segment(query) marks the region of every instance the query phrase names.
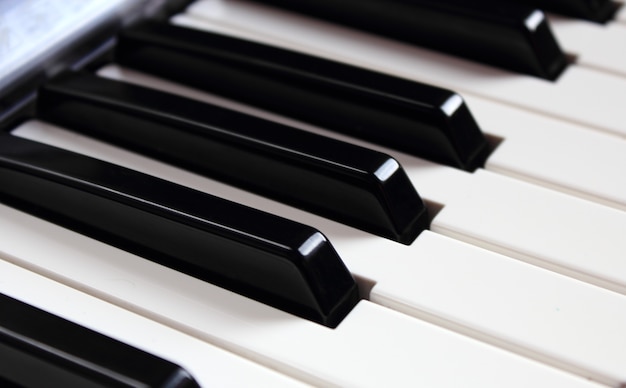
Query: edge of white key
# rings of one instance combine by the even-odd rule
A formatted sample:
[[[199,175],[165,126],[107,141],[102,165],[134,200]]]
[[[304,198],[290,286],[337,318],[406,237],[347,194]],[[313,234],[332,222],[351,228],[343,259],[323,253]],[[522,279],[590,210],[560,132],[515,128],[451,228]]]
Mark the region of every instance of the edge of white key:
[[[416,317],[588,378],[615,386],[626,383],[626,374],[622,366],[626,363],[626,337],[623,332],[626,325],[626,298],[622,295],[492,252],[425,230],[414,243],[409,252],[390,252],[394,259],[388,259],[388,265],[377,268],[377,282],[370,291],[370,300]]]
[[[498,136],[503,139],[486,161],[485,169],[503,174],[619,209],[626,210],[626,175],[623,170],[626,165],[626,140],[587,129],[574,124],[516,109],[506,105],[472,96],[466,96],[466,101],[480,127],[487,133]]]
[[[604,25],[588,21],[562,17],[550,16],[550,24],[558,41],[566,52],[575,56],[577,65],[583,66],[614,74],[626,78],[626,50],[622,49],[626,38],[626,26],[619,23],[608,23]]]
[[[0,254],[0,292],[4,294],[130,345],[176,363],[189,371],[201,386],[239,387],[244,386],[279,387],[300,387],[305,385],[286,376],[183,333],[67,286],[6,261],[21,261]],[[56,254],[51,250],[50,255]]]
[[[172,23],[192,25],[199,28],[249,39],[354,64],[397,76],[450,88],[465,95],[472,94],[571,122],[576,122],[599,131],[626,138],[626,128],[619,123],[626,122],[626,112],[621,103],[626,99],[626,78],[615,76],[579,66],[570,66],[561,74],[555,83],[530,76],[513,73],[357,31],[242,0],[200,0],[189,7],[184,14],[171,19]],[[215,1],[220,3],[219,12],[215,12]]]
[[[621,211],[484,170],[479,169],[473,175],[471,185],[440,211],[431,224],[432,230],[511,257],[513,257],[626,295],[626,262],[623,258],[626,251],[626,213]],[[525,241],[525,246],[521,247],[518,241]]]
[[[433,229],[459,239],[563,273],[622,293],[626,293],[626,280],[617,278],[626,273],[626,269],[619,267],[620,252],[626,252],[626,247],[618,229],[608,241],[616,247],[614,251],[605,250],[604,255],[600,260],[605,270],[592,276],[580,274],[586,272],[595,273],[593,260],[582,260],[580,252],[572,252],[575,262],[555,264],[555,258],[550,258],[546,261],[536,260],[535,256],[542,257],[542,253],[507,250],[504,246],[489,245],[487,233],[483,233],[480,239],[471,239],[473,225],[482,215],[478,209],[491,216],[491,222],[479,226],[496,225],[499,221],[509,228],[511,223],[505,216],[515,217],[515,222],[521,223],[526,237],[533,230],[534,214],[543,214],[552,221],[553,227],[563,224],[549,213],[553,210],[544,203],[554,203],[556,207],[573,211],[579,207],[586,209],[587,221],[594,225],[579,225],[573,221],[564,226],[578,233],[583,229],[589,232],[590,245],[602,243],[607,236],[593,234],[603,231],[611,232],[611,226],[623,228],[626,213],[525,182],[504,177],[499,180],[496,174],[479,170],[474,175],[452,168],[437,165],[412,156],[388,150],[363,142],[269,114],[221,99],[129,70],[116,67],[108,67],[99,71],[101,75],[161,88],[193,98],[216,103],[274,120],[278,119],[282,123],[390,153],[398,160],[423,198],[445,205],[441,214],[437,215],[433,223]],[[587,179],[601,183],[619,196],[620,187],[624,187],[626,178],[620,172],[619,160],[624,160],[623,143],[611,142],[612,137],[591,132],[568,125],[553,127],[562,133],[571,131],[571,135],[579,141],[563,146],[571,157],[595,140],[606,145],[611,143],[616,149],[599,157],[592,166],[596,168],[587,171]],[[565,185],[575,188],[577,175],[574,168],[560,178],[555,177],[563,165],[576,165],[576,161],[564,159],[544,168],[545,174],[542,178],[544,183],[553,180],[555,185],[565,181]],[[514,156],[501,156],[497,150],[494,154],[494,167],[509,169],[510,175],[530,174],[527,167],[511,166],[516,161]],[[533,126],[545,122],[546,118],[518,112],[519,124]],[[480,190],[480,182],[485,182],[487,187],[496,183],[496,188],[508,190],[506,195],[493,195],[488,189]],[[536,202],[524,202],[524,198],[516,194],[517,189],[524,191],[537,198]],[[542,161],[550,157],[549,150],[544,149],[543,158],[535,161],[534,168],[541,173]],[[597,170],[606,160],[614,157],[616,164]],[[499,207],[502,219],[494,218],[493,209]],[[521,206],[522,210],[505,208],[506,204]],[[456,219],[467,226],[455,230]],[[470,194],[480,205],[475,207],[468,198]],[[479,99],[473,98],[470,102],[482,108]],[[518,148],[522,159],[529,151]],[[495,115],[489,123],[494,126],[498,125]],[[468,211],[464,206],[475,210],[471,215],[464,216]],[[598,216],[588,209],[599,207]],[[452,220],[452,226],[444,227],[446,220]],[[502,146],[503,151],[508,147],[506,139]],[[601,171],[610,171],[606,177],[602,176]],[[516,112],[511,107],[503,113]],[[558,145],[558,135],[551,140]],[[572,266],[576,267],[582,265],[578,270],[567,269]],[[527,130],[541,132],[541,128]],[[530,211],[523,210],[526,204]],[[509,146],[517,139],[513,137]],[[514,236],[517,231],[509,230]],[[518,140],[523,135],[516,134]],[[527,217],[533,218],[529,224]],[[487,101],[482,104],[493,104]],[[543,241],[540,246],[546,247]]]
[[[483,250],[473,251],[469,246],[441,236],[435,237],[426,231],[409,247],[362,232],[294,209],[289,214],[285,206],[251,196],[204,179],[184,179],[185,172],[136,156],[131,158],[130,153],[120,150],[108,156],[128,166],[143,165],[142,169],[156,174],[165,179],[181,179],[185,183],[237,201],[318,227],[327,235],[350,270],[358,276],[375,282],[374,290],[389,294],[390,280],[395,273],[410,276],[402,285],[411,284],[422,276],[432,280],[422,266],[432,262],[434,252],[423,247],[424,239],[436,239],[457,248],[456,255],[462,259],[487,260],[513,261],[508,265],[519,266],[514,260],[504,258]],[[451,316],[450,321],[463,322],[449,327],[482,339],[487,338],[490,343],[501,345],[497,338],[504,339],[508,349],[525,354],[560,367],[566,364],[568,370],[606,382],[609,375],[615,381],[618,373],[591,365],[576,366],[579,364],[594,364],[584,359],[591,356],[579,351],[570,356],[559,351],[559,345],[552,342],[544,346],[528,338],[521,338],[519,334],[525,331],[518,328],[498,330],[465,314],[460,310],[446,310],[444,305],[438,309],[436,296],[418,290],[404,297],[396,295],[398,300],[410,298],[413,305],[432,312],[437,311],[438,316]],[[46,142],[52,140],[58,146],[74,146],[85,152],[102,156],[102,151],[112,148],[74,134],[55,129],[42,123],[32,122],[26,124],[15,132],[19,135],[27,135]],[[569,327],[581,328],[581,347],[595,337],[583,326],[573,322]],[[508,288],[501,291],[501,296],[508,295],[513,299],[520,299],[519,289]],[[559,276],[554,274],[538,275],[542,270],[529,266],[529,278],[531,282],[534,276]],[[454,257],[435,256],[440,263],[453,262]],[[485,299],[480,307],[487,312],[494,304]],[[475,274],[474,278],[483,280],[486,285],[489,281],[489,276]],[[557,321],[545,327],[558,329],[563,325]],[[458,293],[468,295],[472,293],[461,286]],[[518,311],[520,322],[528,314]],[[433,174],[430,180],[438,180],[442,175]],[[423,317],[416,308],[411,314]],[[604,353],[600,352],[594,357],[601,359]],[[477,336],[475,332],[485,332],[483,336]],[[547,357],[538,357],[539,353],[546,353]],[[592,327],[601,329],[601,322]],[[524,308],[529,314],[532,308]],[[513,315],[506,318],[515,320]],[[542,334],[540,329],[534,332]],[[612,348],[609,342],[607,348]],[[468,177],[472,175],[463,173]]]
[[[504,138],[487,161],[486,168],[495,171],[622,210],[626,209],[626,175],[621,171],[626,162],[626,139],[596,131],[576,124],[468,94],[465,98],[476,119],[485,132]],[[196,28],[207,28],[207,23],[184,15],[178,15],[171,21]],[[231,28],[226,24],[211,24],[210,29],[221,33],[239,35],[241,31]],[[194,7],[216,5],[221,3],[204,1],[195,4]],[[272,116],[248,109],[253,114],[277,119],[276,115]],[[301,123],[292,121],[287,124],[302,127]],[[368,147],[380,149],[371,144],[360,143]],[[326,136],[338,137],[327,131]],[[228,17],[227,10],[222,4],[223,11]],[[109,69],[109,74],[116,71]]]
[[[10,242],[3,250],[14,262],[102,299],[267,366],[315,385],[332,386],[378,386],[384,385],[447,386],[499,387],[504,386],[594,386],[589,381],[553,368],[366,301],[361,301],[334,330],[296,317],[158,265],[4,206],[0,206],[0,229]],[[29,233],[28,241],[38,241],[25,246],[14,241],[23,239]]]

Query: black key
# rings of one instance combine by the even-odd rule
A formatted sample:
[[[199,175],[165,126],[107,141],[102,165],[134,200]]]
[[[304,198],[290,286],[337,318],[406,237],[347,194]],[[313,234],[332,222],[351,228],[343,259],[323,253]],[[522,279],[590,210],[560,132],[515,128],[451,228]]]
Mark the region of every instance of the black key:
[[[257,0],[263,3],[383,35],[407,42],[519,72],[525,73],[552,80],[556,78],[566,66],[566,58],[552,34],[546,19],[533,8],[498,0],[343,0]]]
[[[116,52],[117,60],[121,64],[285,115],[443,163],[469,170],[476,168],[483,163],[488,151],[487,142],[461,98],[453,92],[327,60],[230,37],[164,24],[146,24],[123,32],[120,36]]]
[[[619,7],[619,3],[608,0],[512,0],[515,2],[540,8],[550,12],[558,13],[564,15],[602,23],[606,22],[612,18]]]
[[[39,115],[45,120],[92,135],[226,182],[406,244],[411,243],[418,234],[428,226],[427,211],[405,172],[392,157],[375,151],[185,98],[154,90],[98,77],[85,73],[66,73],[40,89],[38,104]]]
[[[200,387],[187,371],[175,364],[39,309],[0,293],[0,383],[26,387],[145,387],[182,388]]]
[[[320,232],[310,227],[115,165],[32,141],[7,134],[0,136],[0,199],[10,205],[167,266],[287,311],[329,326],[335,326],[359,300],[357,286],[332,246]]]

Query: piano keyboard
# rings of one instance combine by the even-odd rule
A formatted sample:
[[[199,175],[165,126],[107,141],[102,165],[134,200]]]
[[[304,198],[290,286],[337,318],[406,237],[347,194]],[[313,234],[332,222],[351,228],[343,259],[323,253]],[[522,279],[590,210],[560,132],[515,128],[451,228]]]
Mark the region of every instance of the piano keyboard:
[[[1,203],[0,208],[0,292],[148,352],[185,368],[201,386],[489,386],[626,386],[626,243],[623,237],[626,232],[626,149],[623,102],[626,91],[623,50],[616,49],[626,36],[626,12],[622,7],[605,28],[591,22],[550,15],[554,31],[566,52],[579,58],[553,82],[502,70],[243,0],[200,0],[170,19],[176,25],[222,33],[363,67],[394,76],[444,87],[460,93],[494,148],[483,167],[471,172],[447,166],[115,64],[109,63],[95,71],[98,76],[144,86],[231,109],[390,155],[402,168],[430,211],[430,227],[408,245],[290,206],[104,142],[42,120],[9,120],[11,135],[63,148],[125,167],[310,226],[324,234],[356,280],[363,298],[334,329],[251,299],[41,219]],[[595,44],[583,41],[580,34],[591,35]]]

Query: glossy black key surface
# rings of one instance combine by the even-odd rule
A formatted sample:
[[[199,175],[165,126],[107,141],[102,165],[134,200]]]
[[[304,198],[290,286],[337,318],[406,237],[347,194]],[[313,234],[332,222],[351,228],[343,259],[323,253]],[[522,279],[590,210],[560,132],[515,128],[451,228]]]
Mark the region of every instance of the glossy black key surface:
[[[428,215],[425,207],[406,174],[397,162],[389,156],[375,151],[196,101],[154,90],[83,73],[67,73],[40,88],[38,104],[39,116],[64,127],[80,131],[215,178],[403,243],[409,243],[428,226]]]
[[[175,364],[39,309],[0,293],[0,384],[12,384],[23,387],[146,387],[183,388],[200,387],[187,371]]]
[[[356,284],[332,246],[320,232],[310,227],[115,165],[36,142],[5,134],[0,137],[0,200],[10,205],[167,266],[287,311],[329,326],[335,326],[359,300]]]
[[[536,9],[499,0],[359,0],[256,0],[259,2],[394,38],[400,40],[496,66],[553,80],[559,75],[566,65],[566,59],[551,31],[545,18],[539,18]]]
[[[534,6],[550,12],[558,13],[564,15],[585,19],[597,22],[603,23],[612,18],[619,7],[619,3],[609,0],[512,0],[512,2]]]
[[[153,23],[130,29],[120,34],[116,52],[117,60],[121,64],[265,109],[394,148],[428,159],[465,169],[472,170],[483,163],[488,151],[487,142],[461,98],[454,93],[443,89],[273,47],[230,37],[164,24]]]

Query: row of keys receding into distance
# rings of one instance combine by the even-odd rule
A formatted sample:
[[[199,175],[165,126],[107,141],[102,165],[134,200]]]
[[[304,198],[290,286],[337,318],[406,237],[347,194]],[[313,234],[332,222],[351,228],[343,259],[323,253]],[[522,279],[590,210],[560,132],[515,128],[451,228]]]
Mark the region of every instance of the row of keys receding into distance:
[[[564,238],[575,240],[575,244],[564,245],[545,239],[545,231],[559,230],[563,218],[556,214],[574,214],[577,205],[568,199],[562,199],[552,194],[540,193],[516,183],[507,183],[495,175],[479,173],[469,177],[461,174],[443,173],[429,177],[429,169],[418,166],[409,174],[414,185],[427,200],[444,205],[444,211],[436,217],[432,225],[433,230],[549,268],[623,293],[626,279],[619,275],[621,266],[617,259],[619,250],[607,249],[599,260],[589,261],[585,253],[589,246],[596,245],[595,238],[580,239],[591,232],[603,232],[605,237],[613,235],[623,227],[624,222],[619,214],[604,209],[592,210],[593,206],[586,210],[582,206],[578,211],[585,220],[571,225],[562,233]],[[516,219],[521,216],[541,220],[542,229],[535,227],[532,223],[521,220],[500,225],[499,220],[506,218]],[[524,202],[514,193],[526,193],[527,198],[537,198],[546,197],[531,208],[524,208]],[[406,166],[417,162],[404,158],[402,164]],[[527,246],[533,246],[534,250],[530,254]],[[400,154],[392,154],[398,158],[403,158]],[[613,178],[621,179],[619,174]],[[139,59],[142,54],[136,54]],[[236,88],[234,82],[231,87]]]
[[[449,88],[466,97],[475,96],[513,106],[613,135],[624,137],[626,129],[621,123],[626,121],[626,112],[620,103],[626,98],[626,79],[582,65],[569,66],[557,79],[551,82],[536,77],[519,74],[412,45],[330,23],[243,0],[214,1],[202,0],[190,6],[185,14],[172,18],[173,23],[234,36],[371,69],[398,77]],[[623,29],[621,22],[615,22],[616,28]],[[616,51],[607,46],[607,55]]]
[[[603,352],[586,355],[579,350],[594,343],[593,335],[577,322],[573,326],[578,327],[581,345],[566,352],[560,343],[567,335],[541,345],[533,336],[524,337],[522,329],[516,329],[508,322],[501,333],[496,326],[475,321],[472,315],[462,318],[462,306],[450,302],[448,311],[440,310],[434,300],[423,299],[421,307],[416,303],[415,294],[402,295],[378,282],[377,272],[383,274],[380,266],[370,264],[371,258],[358,259],[357,248],[350,252],[343,240],[354,233],[335,233],[332,222],[319,223],[317,221],[309,223],[323,232],[332,230],[329,241],[316,229],[224,202],[147,176],[41,144],[11,136],[3,136],[3,176],[9,187],[3,189],[2,199],[12,205],[134,252],[156,261],[182,270],[288,311],[334,327],[346,316],[345,327],[354,326],[358,316],[365,317],[360,322],[380,320],[382,327],[401,326],[400,321],[383,311],[372,308],[365,301],[353,309],[358,299],[356,285],[330,243],[336,240],[340,256],[346,258],[349,270],[358,275],[361,283],[371,281],[375,288],[360,290],[375,302],[423,319],[431,320],[430,316],[420,311],[433,302],[433,321],[453,330],[549,364],[579,375],[609,384],[619,384],[624,378],[614,366],[594,364],[594,359],[601,359],[606,356]],[[38,103],[38,115],[44,119],[130,148],[202,173],[236,184],[248,189],[265,185],[259,192],[371,232],[409,244],[426,226],[427,214],[412,184],[421,192],[416,175],[409,173],[410,181],[402,168],[406,159],[412,167],[415,158],[393,157],[352,145],[309,134],[224,110],[162,93],[78,73],[68,73],[50,83],[42,89]],[[430,127],[428,135],[410,134],[427,146],[415,155],[469,170],[482,166],[487,154],[486,142],[463,101],[457,94],[433,87],[321,60],[310,59],[303,55],[289,53],[234,39],[211,36],[211,41],[219,48],[221,38],[224,45],[232,44],[248,49],[255,47],[261,57],[266,54],[284,52],[284,56],[271,56],[271,58],[299,58],[300,72],[291,73],[283,68],[291,62],[273,64],[268,61],[236,55],[224,48],[214,52],[203,50],[201,45],[191,44],[182,49],[180,41],[173,43],[167,39],[176,35],[195,34],[182,29],[153,25],[129,30],[122,35],[117,57],[120,62],[146,70],[196,86],[201,86],[189,76],[201,66],[208,66],[219,70],[219,75],[201,88],[272,109],[271,104],[263,106],[273,90],[287,90],[296,79],[299,86],[312,87],[314,92],[300,93],[293,89],[282,95],[278,94],[280,109],[276,111],[325,126],[334,127],[327,117],[319,118],[306,110],[307,103],[317,102],[316,108],[325,108],[331,117],[343,114],[346,107],[341,101],[357,95],[361,97],[358,104],[348,107],[349,113],[335,129],[343,132],[356,133],[341,127],[350,120],[356,120],[363,128],[376,121],[380,127],[390,110],[420,122],[424,128]],[[221,345],[237,353],[251,345],[244,339],[228,338],[228,329],[209,329],[213,323],[200,327],[201,323],[185,316],[164,318],[169,306],[165,303],[162,310],[156,305],[148,303],[145,308],[149,315],[190,334],[210,337],[221,330],[227,335]],[[252,345],[250,349],[255,361],[275,367],[288,374],[309,382],[326,383],[332,380],[317,379],[284,368],[291,363],[277,354],[289,354],[288,350],[279,346],[275,356],[266,357],[271,350],[263,345]],[[459,215],[452,203],[433,225],[432,230],[474,242],[470,231],[465,237],[456,235],[462,228],[453,219]],[[588,290],[569,279],[555,282],[560,290],[568,288],[603,305],[619,306],[618,298],[612,299],[594,287]],[[422,254],[433,234],[426,232],[408,247],[390,242],[388,253],[396,258],[413,256],[421,248]],[[293,179],[282,182],[274,175],[248,174],[246,183],[237,182],[237,178],[247,168],[234,161],[235,152],[247,157],[243,163],[256,168],[266,174],[275,166],[288,172]],[[481,182],[492,188],[502,187],[501,193],[515,194],[516,184],[510,184],[480,170],[472,180],[472,187]],[[541,368],[530,367],[529,380],[548,382],[552,376],[557,381],[582,382],[576,379],[569,381],[564,375],[544,373]],[[602,220],[599,231],[609,226],[603,222],[610,218],[618,228],[624,226],[615,213],[603,213],[606,217],[587,217],[586,210],[593,210],[586,205],[582,220]],[[558,202],[558,195],[544,195],[529,186],[519,185],[520,193],[527,193],[530,198],[537,194],[539,201],[550,197],[548,203]],[[525,279],[534,284],[542,278],[542,271],[524,264]],[[98,291],[100,297],[117,304],[114,287]],[[556,317],[545,317],[546,330],[564,328]],[[524,369],[516,355],[501,365],[515,365],[516,377]],[[254,98],[246,100],[249,96],[245,93],[231,91],[243,87],[257,87]],[[315,190],[324,185],[331,195],[328,201],[307,189]],[[370,140],[381,137],[375,126],[368,128],[363,137]],[[390,99],[386,106],[373,114],[378,116],[373,120],[367,115],[384,101],[383,97]],[[516,295],[511,288],[514,282],[512,277],[510,285],[503,287],[501,293],[514,299]],[[44,272],[52,275],[55,271],[52,259],[50,263],[40,262]],[[156,57],[161,64],[171,63],[170,70],[163,70],[150,64]],[[238,251],[218,249],[213,240],[221,240],[223,247],[238,245]],[[353,195],[375,199],[353,204],[348,199]],[[510,252],[512,256],[526,260],[523,256],[540,257],[541,253],[516,253]],[[286,200],[280,194],[286,188],[294,192],[296,199]],[[574,275],[581,268],[565,263],[565,273]],[[478,371],[475,375],[465,370],[468,375],[479,376],[474,382],[480,384],[489,380]],[[569,198],[557,210],[577,209]],[[101,203],[114,209],[125,207],[124,214],[116,211],[102,212]],[[211,259],[198,265],[197,255],[201,250]],[[247,279],[220,279],[234,275],[250,272]],[[494,307],[492,299],[486,298],[480,302],[482,308]],[[428,199],[432,199],[430,181],[425,179],[423,185],[426,189]],[[308,217],[298,215],[288,216],[284,216],[309,224]],[[394,148],[406,149],[406,140],[395,140]],[[466,133],[463,128],[470,129],[472,141],[464,143],[462,138]],[[449,182],[464,183],[469,175],[459,170],[457,175],[465,178]],[[424,93],[417,96],[407,92],[413,88],[423,88]],[[182,59],[187,67],[182,71],[173,69]],[[361,79],[352,79],[347,75],[357,74],[368,80],[364,86]],[[210,149],[211,157],[199,163],[196,158],[207,154]],[[615,359],[623,357],[619,351],[609,346]],[[447,131],[446,124],[462,128],[457,132]],[[519,320],[523,320],[529,310],[519,309]],[[64,271],[73,272],[69,267],[58,272],[57,279],[62,280]],[[132,224],[143,219],[132,216],[141,213],[148,222]],[[373,249],[371,253],[384,257],[386,251]],[[325,334],[310,335],[323,343]],[[591,19],[602,19],[597,12],[594,17],[592,12],[585,16]],[[475,194],[473,188],[464,203],[471,206],[469,200]],[[415,327],[413,317],[406,321],[406,327]],[[211,226],[212,230],[196,228],[200,223]],[[194,241],[191,229],[202,230]],[[211,204],[208,211],[201,206],[193,206],[200,203]],[[483,202],[477,201],[478,209],[488,209]],[[372,271],[362,269],[359,265],[377,267]],[[255,76],[250,70],[260,70],[263,76]],[[351,194],[345,192],[345,187],[356,187]],[[603,310],[597,315],[611,321]],[[323,146],[325,153],[315,149],[314,144]],[[605,333],[620,333],[606,326]],[[229,219],[235,214],[245,223]],[[405,198],[410,202],[398,203],[397,197]],[[301,187],[303,180],[310,184],[309,189]],[[216,255],[227,259],[222,262],[214,260]],[[222,214],[213,213],[217,208],[225,209]],[[406,214],[402,206],[409,207],[412,213]],[[458,348],[458,342],[451,341],[451,348]],[[268,275],[259,281],[259,271]],[[358,234],[365,243],[367,233]],[[439,318],[445,316],[449,322],[438,322]],[[264,129],[262,134],[253,133],[258,128]],[[330,180],[328,175],[334,172],[338,175]],[[484,254],[476,250],[476,260]],[[301,359],[300,355],[294,355],[294,363]],[[357,214],[359,207],[364,208],[364,214]],[[319,363],[313,370],[325,369]],[[167,33],[158,37],[159,28]],[[320,66],[307,68],[309,62]],[[558,253],[549,260],[562,258]],[[385,89],[385,85],[395,85],[398,87]],[[343,176],[349,176],[345,183],[340,180]],[[133,305],[131,292],[128,306]],[[303,156],[308,157],[308,162],[302,163]],[[485,223],[492,225],[490,215]],[[202,77],[202,72],[197,72],[194,77]],[[434,251],[424,256],[437,256]],[[461,244],[458,252],[451,255],[462,254]],[[578,232],[588,229],[574,227]],[[600,278],[607,275],[603,268]],[[259,205],[260,209],[271,208],[264,205]],[[575,232],[563,236],[578,236]],[[583,273],[593,269],[583,267]],[[90,120],[95,120],[91,125],[84,124]],[[343,168],[342,173],[332,166]],[[316,332],[308,329],[300,333]],[[579,241],[573,246],[584,246]],[[484,284],[490,284],[486,275]],[[208,141],[209,129],[213,134]],[[81,206],[68,206],[79,202]],[[503,248],[493,246],[497,252]],[[220,148],[224,153],[213,152]],[[558,266],[551,269],[561,272]],[[264,255],[268,260],[258,260]],[[210,86],[221,85],[215,90]],[[339,329],[338,339],[343,338]],[[463,149],[463,145],[468,146],[469,151]],[[48,195],[40,195],[44,189]],[[116,132],[108,131],[115,126]],[[144,231],[155,234],[143,235]],[[460,117],[464,124],[459,126]],[[372,209],[367,203],[375,204]],[[308,173],[313,179],[306,179]],[[305,203],[298,204],[298,198]],[[195,250],[201,244],[203,249]],[[356,110],[364,106],[368,109]],[[205,264],[204,270],[197,272]],[[295,278],[289,273],[297,273]],[[617,275],[617,283],[622,282]],[[464,294],[461,286],[459,294]],[[475,295],[468,291],[465,295]],[[441,339],[433,333],[433,338]],[[180,256],[186,252],[188,257]],[[471,348],[478,354],[477,348]],[[281,110],[286,105],[287,111]],[[599,323],[594,321],[597,329]]]

